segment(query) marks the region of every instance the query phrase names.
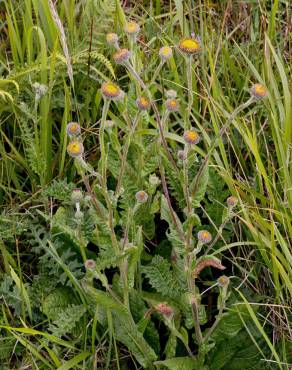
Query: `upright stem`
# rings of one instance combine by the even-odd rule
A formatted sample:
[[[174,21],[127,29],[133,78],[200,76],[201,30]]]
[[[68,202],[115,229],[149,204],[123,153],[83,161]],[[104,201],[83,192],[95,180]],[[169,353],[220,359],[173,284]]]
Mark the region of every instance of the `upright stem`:
[[[108,99],[104,99],[104,103],[102,112],[101,125],[99,133],[100,148],[101,160],[101,168],[102,182],[102,186],[104,189],[104,191],[107,191],[106,170],[106,152],[104,140],[105,124],[109,108],[110,102]]]
[[[138,124],[140,115],[138,113],[137,115],[130,130],[123,152],[120,171],[118,177],[117,184],[115,192],[116,195],[118,195],[121,187],[122,178],[124,174],[126,163],[127,156],[128,152],[132,137]]]
[[[193,104],[193,99],[192,74],[192,56],[188,56],[186,57],[187,61],[187,74],[188,92],[188,106],[187,110],[188,114],[188,118],[190,121],[191,112]]]
[[[219,139],[223,136],[227,129],[234,119],[239,112],[249,106],[254,100],[255,99],[251,98],[246,102],[244,103],[234,110],[232,114],[230,114],[228,119],[227,121],[220,130],[218,134],[215,137],[208,150],[208,153],[202,163],[196,175],[196,180],[193,189],[192,195],[196,193],[200,178],[201,175],[204,169],[208,163],[209,159],[211,156],[218,143],[218,139]]]

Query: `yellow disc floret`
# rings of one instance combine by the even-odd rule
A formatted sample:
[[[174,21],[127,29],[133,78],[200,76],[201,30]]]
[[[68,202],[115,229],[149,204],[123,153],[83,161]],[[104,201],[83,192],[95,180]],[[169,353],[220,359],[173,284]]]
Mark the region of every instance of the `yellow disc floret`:
[[[199,40],[197,39],[190,38],[186,38],[186,39],[181,40],[179,44],[179,49],[184,53],[190,55],[194,54],[200,51],[201,49],[201,44]]]
[[[148,110],[150,107],[150,102],[147,97],[142,96],[140,97],[138,97],[136,101],[137,106],[142,110]]]
[[[169,46],[165,46],[163,47],[159,50],[159,54],[162,59],[165,60],[169,59],[172,55],[172,50]]]
[[[140,26],[135,22],[134,21],[130,21],[128,22],[127,22],[124,28],[125,32],[130,35],[136,35],[138,34],[140,30]]]
[[[253,85],[251,89],[251,93],[255,98],[260,99],[265,98],[267,95],[267,90],[265,86],[261,84],[257,83]]]
[[[68,122],[66,129],[68,136],[73,137],[79,135],[81,131],[80,125],[76,122],[70,122],[69,124]]]
[[[194,130],[192,129],[184,132],[184,137],[185,141],[189,144],[196,144],[200,141],[200,137],[198,133]]]
[[[69,155],[75,158],[76,157],[81,157],[84,152],[84,148],[82,143],[76,140],[74,140],[70,142],[67,147],[67,151]]]
[[[111,99],[118,99],[121,95],[121,90],[117,85],[112,82],[104,82],[101,87],[101,91],[104,97]]]
[[[174,98],[170,98],[166,100],[165,104],[168,111],[178,111],[179,107],[179,105],[178,101]]]

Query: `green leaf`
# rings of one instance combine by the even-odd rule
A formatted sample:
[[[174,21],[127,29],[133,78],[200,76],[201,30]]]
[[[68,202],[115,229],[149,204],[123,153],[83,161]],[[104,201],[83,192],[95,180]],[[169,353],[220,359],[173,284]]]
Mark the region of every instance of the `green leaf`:
[[[162,257],[157,254],[152,260],[149,265],[142,268],[142,272],[145,274],[153,288],[155,288],[157,292],[161,293],[165,297],[169,297],[170,299],[179,300],[181,295],[184,291],[183,287],[179,284],[178,280],[174,276],[171,267],[170,263]]]
[[[65,362],[62,366],[58,367],[58,369],[56,370],[67,370],[75,368],[76,365],[87,358],[90,354],[89,352],[81,352],[81,353],[77,355],[73,358],[68,361]]]
[[[207,166],[206,165],[202,172],[199,179],[196,178],[196,176],[190,185],[190,192],[192,196],[192,205],[194,208],[199,207],[200,203],[203,199],[205,195],[208,183],[209,177],[209,167]]]
[[[156,360],[155,365],[162,365],[171,370],[203,370],[202,368],[198,369],[198,361],[194,360],[189,357],[177,357],[175,358],[169,359],[162,361],[157,361]]]

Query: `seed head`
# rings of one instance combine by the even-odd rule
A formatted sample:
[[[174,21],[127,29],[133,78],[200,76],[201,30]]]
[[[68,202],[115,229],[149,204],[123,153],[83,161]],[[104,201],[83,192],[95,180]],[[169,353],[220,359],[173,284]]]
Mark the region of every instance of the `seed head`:
[[[199,241],[203,244],[207,244],[211,242],[212,238],[211,233],[206,230],[202,230],[198,232],[197,236]]]
[[[159,55],[163,61],[167,60],[172,57],[172,50],[169,46],[165,46],[161,48],[160,47],[159,53]]]
[[[113,100],[118,100],[122,98],[123,94],[122,90],[115,84],[111,82],[104,82],[101,87],[101,91],[104,97]]]
[[[178,46],[181,51],[182,52],[187,55],[193,55],[201,51],[201,43],[199,39],[191,38],[186,38],[182,40],[181,40]]]
[[[162,314],[167,318],[170,319],[173,315],[173,311],[172,307],[169,306],[165,303],[160,303],[155,306],[156,311],[157,311]]]
[[[85,268],[91,270],[95,269],[96,265],[96,262],[94,260],[90,259],[86,260],[84,264]]]
[[[200,140],[200,137],[198,133],[193,129],[185,131],[183,136],[186,143],[191,145],[196,144],[198,144]]]
[[[139,109],[144,110],[148,110],[150,107],[150,102],[147,97],[142,96],[137,98],[136,103],[139,108]]]
[[[66,130],[69,137],[73,137],[79,135],[81,131],[80,125],[76,122],[71,122],[67,124]]]
[[[262,99],[266,97],[267,95],[267,90],[265,86],[261,84],[257,83],[251,87],[251,94],[254,98],[258,99]]]
[[[109,33],[106,35],[106,39],[107,43],[112,45],[117,44],[118,40],[118,35],[115,33]]]
[[[118,64],[122,64],[129,60],[131,54],[129,50],[125,48],[117,51],[113,56],[114,61]]]
[[[229,285],[230,280],[229,277],[228,277],[224,275],[220,276],[217,280],[217,282],[220,287],[224,287]]]
[[[236,206],[238,202],[238,198],[234,196],[231,196],[227,198],[226,202],[228,206],[232,208]]]
[[[124,31],[128,34],[134,36],[135,36],[139,33],[140,29],[140,27],[137,23],[133,21],[128,21],[130,22],[127,22],[124,28]]]
[[[148,194],[145,191],[141,190],[137,192],[135,196],[137,201],[140,203],[144,203],[147,202],[148,198]]]
[[[84,152],[84,147],[82,143],[76,140],[74,140],[70,142],[67,147],[67,151],[70,156],[74,158],[81,157]]]
[[[171,112],[175,112],[179,110],[179,102],[174,98],[170,98],[168,99],[167,99],[165,103],[167,110]]]

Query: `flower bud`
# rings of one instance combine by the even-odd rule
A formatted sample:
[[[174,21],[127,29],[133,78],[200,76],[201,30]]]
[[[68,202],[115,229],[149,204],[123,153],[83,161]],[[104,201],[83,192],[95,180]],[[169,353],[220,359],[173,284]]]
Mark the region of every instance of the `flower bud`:
[[[76,211],[74,216],[77,221],[81,221],[83,219],[84,215],[82,211],[78,210]]]
[[[83,198],[83,195],[81,190],[79,189],[74,189],[71,194],[71,200],[73,204],[80,203]]]
[[[236,206],[238,202],[238,198],[234,196],[231,196],[227,198],[226,202],[229,207],[232,208]]]
[[[94,260],[90,259],[89,259],[85,261],[84,265],[86,269],[91,270],[95,269],[96,266],[96,262]]]
[[[135,196],[137,201],[140,203],[146,203],[148,199],[148,195],[145,191],[141,190],[142,191],[138,191]]]

